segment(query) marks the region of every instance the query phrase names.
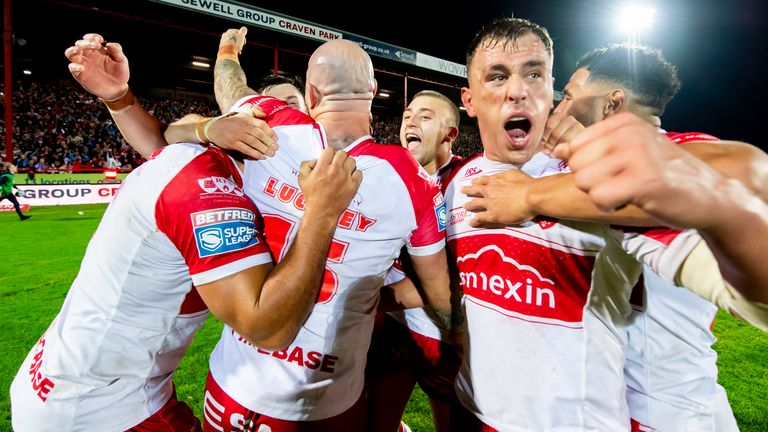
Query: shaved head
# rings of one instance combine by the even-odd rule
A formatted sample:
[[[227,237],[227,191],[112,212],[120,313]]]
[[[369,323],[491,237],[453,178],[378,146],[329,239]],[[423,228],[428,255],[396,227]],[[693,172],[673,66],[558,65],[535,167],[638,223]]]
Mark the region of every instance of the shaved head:
[[[374,72],[371,60],[367,53],[356,44],[345,40],[333,40],[323,44],[314,52],[309,61],[306,78],[307,82],[307,93],[311,93],[309,88],[314,87],[321,98],[329,102],[334,101],[365,100],[371,102],[374,96],[376,84],[373,76]]]

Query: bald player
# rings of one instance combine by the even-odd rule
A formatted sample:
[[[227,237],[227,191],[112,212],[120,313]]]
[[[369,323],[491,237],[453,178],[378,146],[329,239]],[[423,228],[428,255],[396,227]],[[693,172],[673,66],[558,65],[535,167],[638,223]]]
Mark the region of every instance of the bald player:
[[[246,85],[237,55],[245,37],[244,31],[230,30],[223,37],[215,74],[217,99],[222,109],[249,110],[255,105],[266,114],[266,121],[277,134],[281,146],[273,158],[246,162],[245,189],[265,215],[265,237],[278,263],[293,238],[294,228],[303,216],[301,196],[297,194],[295,173],[296,161],[316,154],[324,147],[343,149],[355,159],[366,180],[338,225],[326,268],[324,283],[313,310],[294,342],[284,351],[268,351],[252,346],[228,327],[211,356],[204,411],[207,430],[236,426],[251,431],[263,426],[275,431],[365,430],[365,405],[362,396],[365,360],[373,324],[373,318],[385,274],[404,245],[407,249],[417,274],[436,313],[448,322],[450,311],[447,265],[444,249],[444,220],[440,219],[443,198],[435,184],[404,148],[375,144],[370,137],[370,107],[376,88],[371,60],[359,46],[345,40],[324,43],[312,55],[307,69],[305,99],[311,119],[270,100],[251,96],[255,93]]]

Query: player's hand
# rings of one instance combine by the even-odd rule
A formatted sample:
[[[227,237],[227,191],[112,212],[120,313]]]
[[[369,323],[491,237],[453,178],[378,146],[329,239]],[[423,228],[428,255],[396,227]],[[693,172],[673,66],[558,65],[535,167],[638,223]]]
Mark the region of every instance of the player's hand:
[[[238,29],[229,29],[222,34],[219,47],[220,49],[225,46],[229,45],[233,46],[234,50],[238,55],[242,53],[242,50],[246,42],[247,28],[244,26]]]
[[[302,162],[299,177],[299,183],[305,198],[306,212],[312,207],[313,211],[338,219],[340,215],[347,207],[357,191],[362,180],[362,172],[356,169],[355,160],[347,155],[345,151],[341,150],[335,152],[330,148],[325,148],[316,160]]]
[[[562,156],[570,156],[568,163],[574,173],[574,181],[578,187],[588,193],[597,206],[604,210],[611,210],[631,203],[636,205],[666,224],[699,228],[705,227],[712,215],[699,209],[716,209],[717,194],[713,192],[725,181],[715,170],[674,144],[652,126],[635,115],[622,113],[600,122],[588,128],[558,153]]]
[[[100,98],[107,100],[115,99],[125,94],[128,88],[128,81],[130,76],[128,60],[124,54],[121,45],[117,43],[104,43],[104,39],[100,34],[90,33],[83,36],[83,39],[76,41],[74,45],[65,50],[65,55],[70,61],[68,68],[75,79],[82,85],[84,89]]]
[[[534,179],[516,168],[498,174],[477,178],[473,180],[471,185],[461,188],[461,192],[473,198],[465,204],[464,208],[476,214],[469,224],[474,227],[495,228],[519,224],[536,216],[533,210],[528,204],[527,199],[528,188]]]
[[[545,126],[542,142],[544,147],[543,151],[550,155],[556,147],[560,145],[571,141],[579,134],[585,130],[585,127],[573,117],[563,112],[555,111],[548,119]]]
[[[277,136],[263,119],[265,115],[259,108],[254,106],[251,115],[240,113],[236,115],[222,118],[211,125],[207,132],[208,139],[219,147],[228,150],[236,151],[244,155],[248,158],[260,160],[274,155],[279,147],[277,141]]]

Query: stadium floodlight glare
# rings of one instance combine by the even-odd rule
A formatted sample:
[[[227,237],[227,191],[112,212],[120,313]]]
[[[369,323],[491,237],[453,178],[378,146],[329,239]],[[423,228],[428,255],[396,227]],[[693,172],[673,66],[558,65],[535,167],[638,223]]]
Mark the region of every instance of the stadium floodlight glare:
[[[199,67],[206,68],[210,68],[210,64],[208,63],[198,61],[194,61],[193,60],[192,65]]]
[[[657,10],[651,6],[643,5],[636,3],[630,3],[624,5],[618,14],[617,25],[621,31],[631,34],[637,34],[651,27]]]
[[[23,69],[23,74],[27,75],[31,75],[32,74],[31,70],[29,70],[25,69],[24,71]]]

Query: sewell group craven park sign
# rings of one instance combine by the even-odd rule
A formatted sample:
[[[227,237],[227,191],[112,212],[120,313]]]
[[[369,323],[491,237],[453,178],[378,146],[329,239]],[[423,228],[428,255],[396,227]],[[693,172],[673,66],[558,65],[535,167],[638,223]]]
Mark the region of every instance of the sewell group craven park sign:
[[[452,75],[466,78],[467,70],[465,65],[445,60],[416,51],[411,50],[364,37],[353,33],[345,32],[260,8],[229,0],[151,0],[153,1],[242,23],[298,36],[322,42],[335,39],[345,39],[356,43],[370,55],[384,58]]]
[[[29,185],[17,184],[18,187],[21,192],[18,197],[19,203],[23,206],[41,206],[64,205],[109,203],[120,187],[120,183],[106,183],[104,184],[62,184],[40,185]]]

